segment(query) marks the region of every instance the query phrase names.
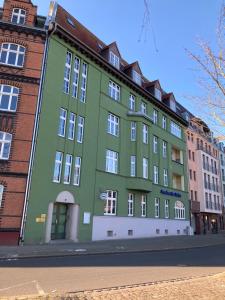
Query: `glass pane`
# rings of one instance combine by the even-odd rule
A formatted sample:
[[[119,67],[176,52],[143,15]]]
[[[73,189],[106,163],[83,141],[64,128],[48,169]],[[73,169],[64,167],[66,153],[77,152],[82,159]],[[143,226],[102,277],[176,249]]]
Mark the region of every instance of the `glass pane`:
[[[8,54],[4,51],[2,51],[1,55],[0,62],[5,63],[6,63],[6,54]]]
[[[3,87],[3,92],[7,93],[11,93],[11,86],[5,85]]]
[[[16,63],[16,53],[9,53],[8,60],[8,62],[6,63],[13,65],[17,64]]]
[[[3,152],[3,158],[8,158],[9,157],[10,143],[8,143],[4,145]]]
[[[12,98],[10,110],[15,111],[17,106],[17,98],[18,97],[14,96]]]
[[[23,66],[24,54],[20,54],[18,57],[18,60],[17,65],[19,66]]]
[[[15,50],[15,52],[18,48],[18,45],[14,44],[10,44],[10,50]]]
[[[1,99],[0,108],[3,109],[7,110],[9,105],[9,96],[7,95],[3,95]]]

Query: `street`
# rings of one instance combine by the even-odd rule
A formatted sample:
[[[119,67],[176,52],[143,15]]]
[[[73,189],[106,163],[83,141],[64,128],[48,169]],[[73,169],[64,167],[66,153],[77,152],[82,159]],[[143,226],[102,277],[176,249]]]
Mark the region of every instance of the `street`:
[[[31,295],[37,294],[39,295],[50,294],[88,290],[122,286],[139,284],[190,277],[201,276],[220,273],[225,271],[225,245],[214,246],[184,250],[178,250],[132,253],[87,255],[77,256],[58,257],[23,259],[10,259],[0,261],[1,272],[0,279],[0,293],[1,297],[8,296]]]

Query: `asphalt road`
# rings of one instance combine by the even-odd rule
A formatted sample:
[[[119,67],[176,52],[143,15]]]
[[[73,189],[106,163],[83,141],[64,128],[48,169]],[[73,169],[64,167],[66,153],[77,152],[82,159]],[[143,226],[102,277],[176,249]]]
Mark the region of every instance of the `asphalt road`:
[[[176,250],[152,252],[135,253],[87,255],[65,257],[24,259],[18,260],[8,260],[0,261],[0,296],[14,296],[53,293],[71,292],[136,284],[180,278],[213,274],[225,271],[225,245],[207,247],[184,250]]]

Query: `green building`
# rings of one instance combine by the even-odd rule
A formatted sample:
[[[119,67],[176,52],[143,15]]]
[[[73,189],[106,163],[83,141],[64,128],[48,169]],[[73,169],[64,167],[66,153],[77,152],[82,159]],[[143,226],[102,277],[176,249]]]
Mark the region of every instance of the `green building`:
[[[32,173],[23,226],[24,243],[40,243],[63,239],[82,241],[148,237],[164,235],[179,235],[189,234],[189,208],[187,180],[186,144],[184,131],[187,125],[181,111],[177,110],[176,101],[172,93],[166,93],[161,87],[159,81],[149,81],[143,76],[138,63],[129,64],[122,58],[115,42],[107,46],[83,26],[59,5],[52,2],[49,15],[49,36],[42,95]]]

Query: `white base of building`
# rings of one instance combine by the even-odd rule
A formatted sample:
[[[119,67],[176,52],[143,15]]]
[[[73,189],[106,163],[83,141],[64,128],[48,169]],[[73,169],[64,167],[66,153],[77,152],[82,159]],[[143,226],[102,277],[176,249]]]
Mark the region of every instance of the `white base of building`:
[[[94,216],[93,219],[92,241],[103,240],[118,239],[139,238],[154,237],[158,236],[181,235],[190,235],[190,222],[186,220],[159,219],[143,218],[127,217],[107,216]]]

